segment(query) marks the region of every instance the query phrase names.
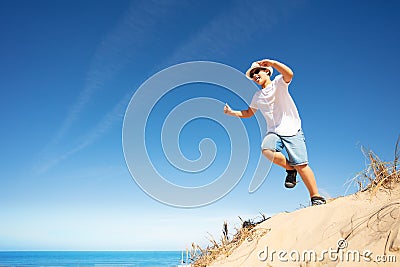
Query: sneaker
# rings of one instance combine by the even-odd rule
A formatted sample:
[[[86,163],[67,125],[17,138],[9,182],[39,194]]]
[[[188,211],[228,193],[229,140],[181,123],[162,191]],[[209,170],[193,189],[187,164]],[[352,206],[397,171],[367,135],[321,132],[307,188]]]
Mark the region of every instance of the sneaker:
[[[285,181],[285,187],[287,188],[291,188],[295,187],[296,183],[296,181],[297,171],[295,170],[286,170],[287,174]]]
[[[326,204],[326,200],[321,196],[313,196],[315,197],[311,197],[311,205],[313,206]]]

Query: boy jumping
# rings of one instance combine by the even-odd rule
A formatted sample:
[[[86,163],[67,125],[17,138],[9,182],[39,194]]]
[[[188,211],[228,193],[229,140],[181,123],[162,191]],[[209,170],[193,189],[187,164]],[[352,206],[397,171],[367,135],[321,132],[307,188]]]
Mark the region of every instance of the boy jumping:
[[[251,66],[246,72],[246,76],[262,87],[254,95],[251,104],[247,110],[237,111],[231,109],[227,103],[224,108],[225,114],[242,118],[247,118],[252,117],[257,110],[261,111],[267,123],[267,133],[263,140],[261,147],[264,156],[274,163],[282,167],[286,170],[287,174],[285,181],[285,188],[293,188],[296,184],[296,176],[298,172],[309,192],[312,206],[326,203],[325,199],[319,195],[317,186],[313,171],[309,166],[304,135],[301,128],[301,120],[295,104],[289,93],[288,88],[293,76],[293,72],[289,67],[282,63],[274,60],[265,59],[257,62],[253,62]],[[272,80],[270,78],[274,69],[281,73]],[[284,147],[288,155],[288,160],[281,152]]]

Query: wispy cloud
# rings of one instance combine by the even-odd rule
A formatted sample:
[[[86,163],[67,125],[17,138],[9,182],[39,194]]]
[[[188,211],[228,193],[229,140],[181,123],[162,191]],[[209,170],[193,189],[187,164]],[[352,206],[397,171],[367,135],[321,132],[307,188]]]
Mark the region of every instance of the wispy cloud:
[[[126,64],[130,62],[140,53],[138,50],[148,42],[155,27],[160,14],[165,14],[168,7],[167,5],[160,5],[156,0],[151,1],[142,1],[138,3],[132,3],[127,12],[117,24],[115,28],[101,41],[96,51],[83,89],[79,95],[77,100],[69,112],[51,144],[57,143],[64,135],[78,118],[81,113],[94,94],[99,92],[105,88],[106,83],[112,79]]]
[[[40,173],[87,146],[95,140],[109,128],[115,121],[120,120],[121,108],[125,106],[130,99],[125,96],[90,132],[90,133],[81,138],[83,141],[78,142],[79,144],[67,152],[50,156],[51,151],[57,151],[57,145],[62,141],[65,143],[71,143],[70,139],[65,141],[68,132],[74,124],[80,118],[86,107],[94,96],[107,88],[107,82],[111,81],[121,70],[125,66],[132,61],[140,54],[141,48],[153,40],[154,34],[157,30],[157,24],[161,17],[169,16],[169,10],[173,10],[172,6],[176,4],[175,2],[165,1],[160,2],[155,0],[145,0],[132,2],[129,8],[111,32],[105,36],[98,46],[95,53],[83,88],[76,101],[72,106],[59,129],[52,140],[46,145],[39,155],[40,161],[38,169]]]
[[[264,44],[257,43],[257,39],[262,35],[268,35],[277,24],[288,17],[293,10],[302,2],[300,1],[266,1],[255,4],[254,1],[234,1],[223,10],[217,18],[209,22],[194,35],[174,51],[170,58],[166,61],[165,65],[175,64],[181,62],[195,60],[216,60],[232,56],[232,51],[240,45],[248,43],[249,50],[257,47],[268,46]],[[271,38],[271,42],[275,42],[279,41]]]
[[[131,95],[128,94],[119,102],[115,105],[113,109],[102,118],[97,125],[93,127],[90,131],[80,137],[75,146],[74,146],[69,150],[61,152],[49,159],[41,163],[41,165],[35,170],[39,173],[43,173],[67,158],[76,153],[80,151],[93,143],[100,138],[109,129],[118,122],[122,121],[126,107]]]

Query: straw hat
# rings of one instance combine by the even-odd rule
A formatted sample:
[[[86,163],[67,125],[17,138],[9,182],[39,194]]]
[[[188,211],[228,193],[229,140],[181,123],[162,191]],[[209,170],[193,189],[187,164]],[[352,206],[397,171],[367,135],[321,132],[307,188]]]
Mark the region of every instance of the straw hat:
[[[271,67],[266,67],[262,66],[257,62],[253,62],[251,66],[246,72],[246,76],[250,79],[252,79],[251,75],[254,70],[259,69],[265,69],[269,70],[270,74],[269,75],[271,76],[273,72],[273,68]]]

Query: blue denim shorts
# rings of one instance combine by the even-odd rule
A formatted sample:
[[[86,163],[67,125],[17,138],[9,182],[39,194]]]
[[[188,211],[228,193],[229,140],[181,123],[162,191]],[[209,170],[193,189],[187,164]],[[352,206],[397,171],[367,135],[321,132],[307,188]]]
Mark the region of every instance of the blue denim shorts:
[[[304,135],[301,129],[293,136],[281,136],[274,133],[267,133],[263,140],[261,147],[263,150],[266,149],[278,152],[280,152],[285,148],[288,155],[288,160],[290,165],[294,166],[299,165],[303,165],[308,163],[308,159],[307,152]]]

